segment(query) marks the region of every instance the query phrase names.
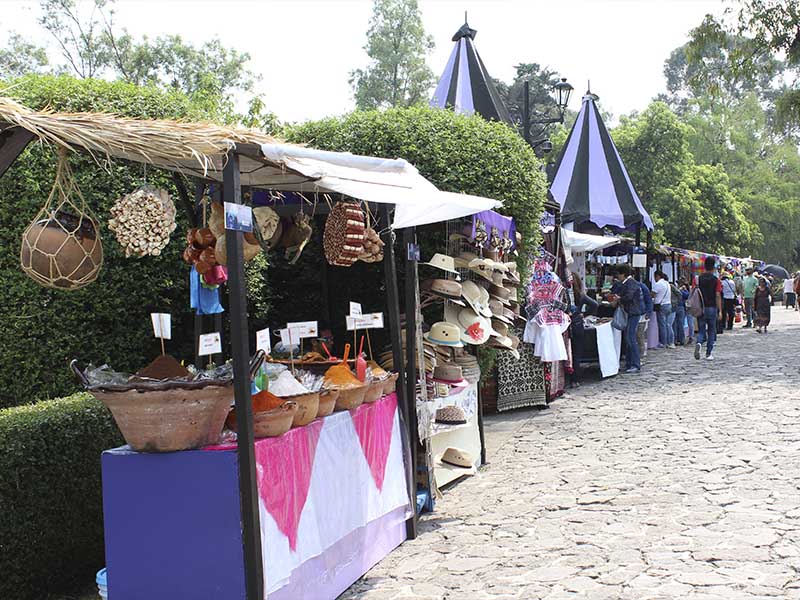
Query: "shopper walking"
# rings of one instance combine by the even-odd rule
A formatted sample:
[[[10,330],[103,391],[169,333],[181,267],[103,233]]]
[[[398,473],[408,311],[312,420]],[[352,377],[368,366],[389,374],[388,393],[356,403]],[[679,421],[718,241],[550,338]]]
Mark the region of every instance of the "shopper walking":
[[[626,373],[638,373],[641,369],[641,364],[638,344],[636,336],[638,324],[643,310],[644,302],[640,285],[631,275],[631,269],[629,265],[623,264],[618,269],[619,276],[623,281],[620,294],[619,303],[628,315],[627,325],[624,333],[626,353]]]
[[[637,327],[637,342],[639,347],[640,357],[640,361],[644,363],[648,353],[647,332],[650,321],[650,318],[653,313],[654,308],[650,289],[644,282],[638,281],[639,285],[642,291],[644,310]]]
[[[706,360],[713,361],[713,349],[716,341],[717,321],[722,317],[722,290],[721,281],[714,273],[716,262],[715,257],[707,257],[705,261],[705,270],[698,279],[698,287],[702,295],[704,308],[703,314],[698,320],[699,329],[694,354],[695,359],[700,360],[702,344],[706,344]]]
[[[736,287],[734,282],[727,273],[723,273],[721,277],[723,304],[723,324],[727,330],[732,330],[734,321],[736,304]]]
[[[754,299],[755,315],[755,324],[758,333],[767,333],[767,327],[769,326],[771,318],[771,294],[767,280],[761,277],[756,290]]]
[[[599,306],[597,302],[585,293],[583,281],[578,274],[572,272],[572,288],[574,304],[570,307],[571,313],[570,335],[571,341],[573,371],[571,378],[571,387],[579,387],[583,373],[581,362],[585,357],[585,330],[583,317],[587,314],[595,315]]]
[[[789,309],[794,308],[796,300],[796,297],[794,289],[794,280],[789,276],[784,282],[784,308]]]
[[[654,275],[655,283],[652,291],[654,308],[657,318],[659,334],[659,348],[670,347],[674,348],[674,335],[670,324],[672,311],[671,296],[671,290],[665,274],[661,271],[656,271]]]
[[[746,275],[743,280],[743,289],[744,309],[747,321],[743,328],[753,328],[754,309],[753,305],[756,288],[758,287],[758,280],[754,275],[754,271],[752,267],[746,267]]]
[[[794,290],[796,299],[795,308],[796,311],[800,310],[800,301],[796,300],[800,298],[800,270],[795,274],[794,281]]]

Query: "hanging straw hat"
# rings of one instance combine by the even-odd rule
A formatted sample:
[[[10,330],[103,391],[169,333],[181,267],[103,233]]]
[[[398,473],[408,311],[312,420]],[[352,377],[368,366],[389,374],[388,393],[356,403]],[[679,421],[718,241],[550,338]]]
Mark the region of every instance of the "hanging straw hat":
[[[477,274],[489,281],[493,283],[494,261],[485,257],[484,259],[477,259],[470,261],[469,268],[472,272]]]
[[[454,265],[458,268],[468,269],[473,263],[476,264],[480,260],[477,255],[471,252],[464,251],[454,258]]]
[[[511,293],[509,289],[497,285],[493,285],[489,287],[489,292],[492,297],[499,301],[506,306],[510,306],[510,299]]]
[[[425,279],[420,284],[421,291],[427,291],[436,296],[442,298],[456,302],[464,306],[460,299],[462,294],[462,288],[461,284],[453,280],[437,279]]]
[[[470,384],[464,379],[462,369],[459,365],[448,362],[442,362],[434,368],[432,380],[438,383],[443,383],[455,388],[461,388],[466,387]]]
[[[477,313],[485,317],[491,317],[492,313],[488,305],[489,296],[488,292],[479,286],[475,282],[467,280],[462,283],[462,296],[469,306]],[[484,299],[485,292],[485,301]]]
[[[492,314],[492,319],[498,319],[504,323],[511,324],[511,321],[509,321],[504,312],[504,307],[500,301],[495,299],[491,299],[489,304]]]
[[[430,331],[422,336],[427,340],[438,345],[450,347],[463,347],[463,344],[460,340],[460,331],[457,325],[445,322],[437,322],[432,326]]]
[[[440,424],[455,425],[462,425],[467,423],[467,418],[463,409],[455,404],[438,409],[435,414],[435,421]]]
[[[509,330],[508,325],[503,321],[492,318],[492,325],[494,332],[493,337],[498,338],[508,337]]]
[[[457,275],[459,275],[455,268],[455,260],[451,257],[444,254],[435,253],[428,263],[421,263],[424,265],[433,267]]]
[[[485,343],[489,338],[493,330],[489,320],[477,314],[469,308],[465,308],[459,312],[458,318],[462,341],[472,345],[479,345]]]

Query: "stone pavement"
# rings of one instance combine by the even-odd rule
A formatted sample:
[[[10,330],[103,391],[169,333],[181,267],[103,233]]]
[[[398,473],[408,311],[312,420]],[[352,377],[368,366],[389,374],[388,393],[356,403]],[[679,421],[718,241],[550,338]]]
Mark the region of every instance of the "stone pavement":
[[[347,599],[593,599],[800,599],[800,315],[776,305],[773,310],[773,326],[769,335],[738,329],[720,336],[714,362],[694,361],[690,347],[651,352],[642,373],[588,383],[540,411],[497,416],[489,426],[490,463],[476,475],[445,491],[434,513],[421,518],[419,538],[403,544],[341,597]],[[506,422],[517,420],[510,432]]]

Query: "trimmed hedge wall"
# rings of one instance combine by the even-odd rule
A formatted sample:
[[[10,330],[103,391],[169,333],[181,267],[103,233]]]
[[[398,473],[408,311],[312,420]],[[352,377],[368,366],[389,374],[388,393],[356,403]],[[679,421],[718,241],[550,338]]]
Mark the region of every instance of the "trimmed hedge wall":
[[[161,256],[126,259],[106,225],[111,204],[143,183],[145,172],[141,166],[118,162],[102,166],[86,155],[72,154],[70,159],[77,181],[88,204],[99,219],[106,259],[98,280],[81,290],[68,292],[45,289],[24,275],[19,265],[21,234],[46,200],[55,176],[55,157],[50,149],[34,142],[0,179],[0,277],[5,291],[0,296],[0,365],[0,408],[48,398],[59,398],[78,390],[67,366],[72,357],[101,364],[105,361],[118,370],[136,370],[151,360],[160,350],[150,327],[149,312],[171,312],[176,339],[169,343],[169,351],[179,357],[192,356],[192,319],[188,304],[188,271],[181,259],[186,219],[168,174],[150,169],[147,173],[147,182],[167,188],[177,202],[179,225]],[[13,82],[12,87],[0,93],[10,95],[29,108],[74,111],[90,110],[143,118],[201,118],[184,95],[121,83],[48,76],[28,76]]]
[[[0,598],[11,600],[37,600],[57,592],[85,587],[104,562],[100,456],[103,450],[124,444],[108,410],[88,394],[77,394],[67,398],[0,410]]]

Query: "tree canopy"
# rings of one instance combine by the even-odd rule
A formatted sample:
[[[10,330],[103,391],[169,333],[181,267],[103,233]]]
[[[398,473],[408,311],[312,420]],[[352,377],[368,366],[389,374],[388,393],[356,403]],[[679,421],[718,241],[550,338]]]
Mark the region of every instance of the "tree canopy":
[[[417,0],[374,0],[373,11],[364,48],[370,60],[366,67],[353,70],[350,74],[350,83],[353,88],[357,109],[365,109],[410,106],[425,102],[435,80],[433,73],[424,60],[434,47],[433,37],[425,33]]]

